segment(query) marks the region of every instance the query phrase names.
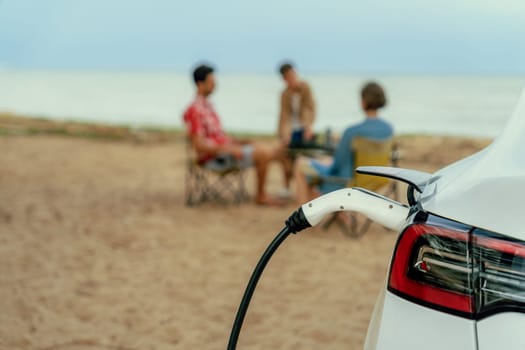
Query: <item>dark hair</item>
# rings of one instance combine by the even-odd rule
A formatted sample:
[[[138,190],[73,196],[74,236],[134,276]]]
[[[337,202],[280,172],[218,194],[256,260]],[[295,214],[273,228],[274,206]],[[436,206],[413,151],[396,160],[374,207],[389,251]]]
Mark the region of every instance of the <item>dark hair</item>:
[[[361,88],[361,97],[364,103],[365,110],[376,110],[383,107],[387,104],[387,100],[383,89],[378,83],[374,82],[368,82]]]
[[[280,74],[283,76],[289,71],[295,68],[291,62],[285,62],[280,65],[279,70]]]
[[[202,82],[205,81],[208,75],[214,72],[214,69],[210,66],[203,64],[195,68],[193,72],[193,79],[196,85],[198,82]]]

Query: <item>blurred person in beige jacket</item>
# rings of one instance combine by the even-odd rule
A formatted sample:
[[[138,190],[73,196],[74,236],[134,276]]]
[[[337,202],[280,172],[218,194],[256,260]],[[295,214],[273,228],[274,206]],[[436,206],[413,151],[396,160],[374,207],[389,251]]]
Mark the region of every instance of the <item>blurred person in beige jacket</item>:
[[[285,87],[281,94],[279,119],[278,128],[278,136],[283,146],[298,145],[313,138],[313,124],[315,120],[315,103],[311,88],[305,81],[301,80],[292,63],[286,62],[279,66],[279,71],[285,84]],[[282,195],[288,197],[290,194],[290,183],[293,173],[293,159],[288,158],[283,161],[283,166],[284,186]]]

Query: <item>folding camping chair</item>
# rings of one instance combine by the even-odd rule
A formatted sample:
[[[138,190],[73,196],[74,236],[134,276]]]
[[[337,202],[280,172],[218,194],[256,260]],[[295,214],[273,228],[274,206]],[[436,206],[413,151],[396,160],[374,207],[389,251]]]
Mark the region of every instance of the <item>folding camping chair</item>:
[[[230,203],[239,204],[247,200],[249,196],[246,190],[245,183],[245,169],[240,168],[225,158],[222,166],[209,167],[204,163],[199,162],[190,140],[187,140],[186,145],[187,160],[185,182],[185,202],[187,206],[195,206],[204,202],[210,201],[222,204],[228,204]],[[215,163],[220,165],[220,161]]]
[[[348,187],[360,187],[371,191],[378,192],[386,196],[390,196],[397,201],[397,183],[386,178],[355,173],[355,168],[362,166],[396,166],[399,158],[399,153],[396,146],[391,139],[380,141],[358,137],[353,140],[351,146],[354,159],[354,173],[352,178],[347,178],[328,176],[321,176],[316,180],[320,183],[325,182],[342,184]],[[352,237],[359,237],[365,234],[369,228],[372,221],[359,214],[351,212],[336,212],[322,225],[325,230],[329,228],[333,223],[337,223],[345,235]]]

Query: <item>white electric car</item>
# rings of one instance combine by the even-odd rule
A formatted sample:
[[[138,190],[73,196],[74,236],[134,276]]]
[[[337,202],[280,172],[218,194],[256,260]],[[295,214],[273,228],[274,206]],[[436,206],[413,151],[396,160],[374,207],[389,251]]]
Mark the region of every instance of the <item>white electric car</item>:
[[[403,224],[391,261],[385,287],[377,301],[369,327],[365,346],[367,350],[403,349],[454,350],[525,349],[525,92],[512,117],[499,137],[484,150],[432,174],[397,169],[365,168],[364,172],[397,178],[410,184],[410,205],[407,218]]]

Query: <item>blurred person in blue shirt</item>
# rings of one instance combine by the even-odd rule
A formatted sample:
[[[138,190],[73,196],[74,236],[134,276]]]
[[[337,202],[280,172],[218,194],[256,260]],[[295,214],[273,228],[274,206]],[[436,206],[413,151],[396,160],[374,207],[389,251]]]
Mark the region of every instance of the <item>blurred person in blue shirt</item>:
[[[315,159],[307,158],[300,158],[295,166],[296,199],[298,203],[304,203],[320,195],[346,187],[342,184],[330,183],[323,183],[319,186],[314,186],[308,182],[308,176],[329,176],[351,178],[354,172],[354,161],[351,148],[352,140],[357,137],[361,137],[378,141],[385,141],[392,137],[393,133],[393,128],[391,124],[380,116],[378,111],[386,105],[387,101],[385,93],[382,87],[376,82],[368,82],[361,88],[361,104],[366,118],[361,122],[351,126],[346,129],[337,145],[333,158],[328,162],[323,162]]]

